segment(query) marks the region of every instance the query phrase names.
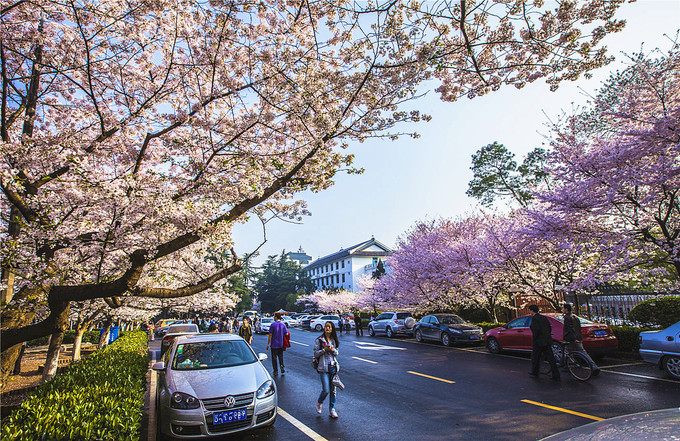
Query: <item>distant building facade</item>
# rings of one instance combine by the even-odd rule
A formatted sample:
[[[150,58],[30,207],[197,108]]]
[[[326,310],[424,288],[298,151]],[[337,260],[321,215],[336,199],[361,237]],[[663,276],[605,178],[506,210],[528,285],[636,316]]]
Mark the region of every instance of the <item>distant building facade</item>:
[[[357,279],[365,274],[372,274],[377,268],[381,260],[385,266],[385,270],[389,272],[386,258],[392,254],[393,250],[373,238],[369,240],[320,258],[312,262],[304,268],[305,273],[309,276],[317,290],[334,288],[352,291],[357,289],[356,284]]]
[[[312,256],[307,255],[300,245],[298,252],[289,252],[284,255],[289,259],[298,263],[299,265],[304,267],[310,263],[312,259]]]

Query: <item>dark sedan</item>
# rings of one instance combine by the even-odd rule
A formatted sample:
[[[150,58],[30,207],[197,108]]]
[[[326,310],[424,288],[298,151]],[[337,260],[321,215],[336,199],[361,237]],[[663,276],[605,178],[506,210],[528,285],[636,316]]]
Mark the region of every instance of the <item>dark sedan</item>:
[[[483,333],[480,327],[467,322],[456,314],[434,314],[423,317],[419,322],[414,325],[414,332],[417,341],[431,340],[440,341],[446,346],[463,343],[470,344],[480,344],[483,340]]]

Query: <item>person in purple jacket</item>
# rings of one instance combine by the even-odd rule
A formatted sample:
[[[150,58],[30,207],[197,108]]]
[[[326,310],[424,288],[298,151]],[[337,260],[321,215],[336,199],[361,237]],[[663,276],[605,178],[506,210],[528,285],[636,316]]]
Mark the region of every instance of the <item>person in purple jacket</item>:
[[[271,345],[271,351],[273,371],[274,375],[278,375],[278,365],[280,365],[282,375],[285,371],[283,356],[284,348],[284,335],[288,332],[285,324],[281,322],[281,313],[275,313],[274,318],[274,322],[271,324],[269,332],[267,346],[266,348],[268,351]]]

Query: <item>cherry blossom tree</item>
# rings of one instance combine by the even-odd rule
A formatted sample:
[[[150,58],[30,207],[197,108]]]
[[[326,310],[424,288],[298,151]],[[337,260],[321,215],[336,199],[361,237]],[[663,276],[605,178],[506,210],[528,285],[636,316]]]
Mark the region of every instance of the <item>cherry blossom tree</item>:
[[[558,185],[553,190],[539,195],[546,205],[544,218],[550,218],[548,231],[558,231],[572,241],[607,243],[608,254],[618,255],[618,264],[612,259],[610,278],[618,277],[638,286],[677,288],[680,278],[680,48],[676,43],[667,54],[655,57],[641,54],[631,56],[629,67],[611,77],[586,111],[568,117],[554,127],[551,157],[548,170]]]
[[[554,90],[562,80],[572,80],[609,61],[600,42],[607,33],[621,30],[623,23],[612,18],[621,0],[562,2],[552,9],[539,1],[380,2],[320,1],[182,1],[115,0],[84,2],[1,0],[0,51],[2,91],[0,134],[3,154],[0,169],[2,228],[2,373],[6,375],[21,342],[65,329],[71,303],[101,298],[111,307],[121,307],[134,297],[183,298],[207,290],[242,267],[234,251],[228,264],[220,268],[206,258],[211,251],[232,248],[231,227],[251,216],[299,216],[306,213],[304,202],[294,199],[301,190],[321,191],[329,187],[338,171],[352,171],[352,156],[343,151],[347,144],[373,137],[399,137],[398,124],[428,119],[417,111],[404,112],[402,104],[418,96],[418,84],[436,77],[443,100],[480,96],[508,85],[519,87],[544,78]],[[50,314],[32,325],[37,310],[47,307]]]
[[[362,299],[362,293],[342,289],[338,290],[319,290],[307,295],[300,296],[295,303],[306,305],[313,305],[315,310],[331,313],[339,312],[342,313],[348,313],[356,310]]]

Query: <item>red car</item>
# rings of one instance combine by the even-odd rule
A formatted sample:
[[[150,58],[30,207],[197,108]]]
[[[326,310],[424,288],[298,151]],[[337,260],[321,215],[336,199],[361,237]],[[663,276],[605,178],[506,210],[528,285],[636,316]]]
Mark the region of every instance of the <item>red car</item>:
[[[485,333],[485,341],[487,349],[492,353],[497,353],[503,350],[532,351],[532,332],[530,328],[532,315],[527,315],[515,319],[503,326],[492,329]],[[583,347],[592,355],[602,355],[616,350],[618,342],[611,329],[607,325],[596,323],[578,316],[580,321],[583,338]],[[561,314],[555,313],[544,313],[551,325],[553,341],[563,341],[563,318]]]

